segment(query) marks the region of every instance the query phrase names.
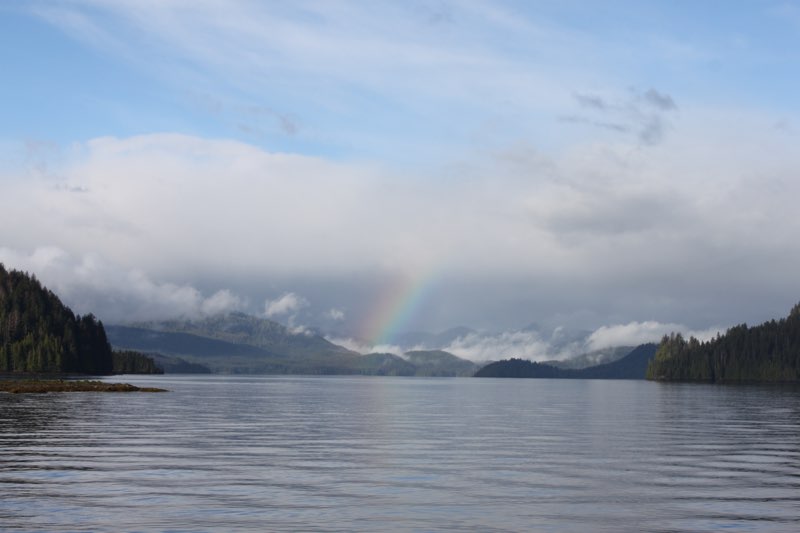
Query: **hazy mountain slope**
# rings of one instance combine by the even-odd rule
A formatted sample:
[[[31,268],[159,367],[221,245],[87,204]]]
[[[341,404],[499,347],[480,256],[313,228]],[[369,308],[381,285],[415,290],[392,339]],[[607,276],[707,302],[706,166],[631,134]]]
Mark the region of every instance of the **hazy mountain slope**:
[[[286,358],[281,354],[276,354],[260,348],[244,344],[237,344],[203,336],[192,334],[116,325],[109,325],[106,330],[109,341],[115,348],[131,349],[168,355],[188,356],[200,358],[227,356],[239,356],[259,358],[271,357]]]
[[[358,357],[353,364],[354,373],[370,375],[401,376],[411,376],[415,375],[417,368],[412,364],[397,355],[385,353],[372,353]]]
[[[145,354],[152,358],[158,366],[162,368],[166,374],[208,374],[212,372],[207,366],[197,363],[192,363],[178,357],[172,356],[167,356],[156,353]]]
[[[213,372],[232,373],[306,374],[351,374],[413,376],[468,376],[473,374],[478,365],[443,351],[422,351],[410,352],[403,357],[391,354],[372,354],[362,355],[302,334],[293,334],[283,327],[257,318],[240,316],[217,318],[200,322],[176,321],[157,323],[158,330],[141,327],[111,326],[107,327],[110,343],[117,348],[160,354],[166,358],[179,358],[185,362],[210,368]],[[166,372],[191,371],[191,367],[162,360]],[[273,346],[270,350],[249,344],[245,341],[258,341],[263,346]],[[170,331],[166,328],[188,330],[196,333]],[[202,332],[215,337],[198,334]]]
[[[518,359],[512,359],[495,362],[485,366],[475,373],[475,377],[532,378],[590,379],[644,379],[647,366],[656,354],[656,344],[645,344],[637,347],[624,357],[614,362],[578,370],[574,369],[561,369],[550,365]]]
[[[208,367],[214,372],[229,373],[319,374],[344,374],[353,373],[352,362],[358,355],[345,350],[341,353],[319,352],[310,351],[306,353],[296,349],[293,353],[278,353],[254,346],[234,343],[212,338],[186,333],[152,330],[139,327],[117,326],[109,326],[108,333],[111,344],[118,348],[160,353],[169,356],[177,356],[190,363],[198,363]]]
[[[547,364],[558,368],[567,369],[581,369],[613,362],[623,358],[635,348],[634,346],[620,346],[591,351],[577,356],[562,360],[554,360],[542,361],[543,364]]]
[[[644,379],[649,362],[654,358],[657,349],[657,345],[653,343],[649,343],[638,346],[631,351],[624,357],[616,361],[579,370],[579,378],[588,379]]]
[[[458,357],[448,352],[439,350],[432,350],[430,351],[411,351],[404,354],[407,361],[416,367],[416,371],[415,375],[422,376],[439,376],[443,377],[466,376],[472,376],[479,366],[470,361]]]
[[[137,324],[138,327],[165,332],[184,333],[240,345],[246,345],[259,348],[276,355],[309,357],[310,356],[324,356],[357,355],[353,352],[332,343],[315,333],[292,332],[285,326],[273,321],[237,312],[233,312],[194,320],[172,320]]]
[[[449,345],[459,338],[464,337],[476,331],[466,327],[461,326],[448,329],[438,333],[434,333],[422,331],[409,332],[396,335],[392,341],[393,344],[403,347],[414,348],[412,347],[423,346],[429,349],[440,349]]]

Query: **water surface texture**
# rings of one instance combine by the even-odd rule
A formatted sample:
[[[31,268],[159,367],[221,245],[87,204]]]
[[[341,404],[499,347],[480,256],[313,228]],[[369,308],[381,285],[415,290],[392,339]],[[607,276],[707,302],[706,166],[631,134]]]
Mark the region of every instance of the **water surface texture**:
[[[618,381],[454,379],[363,377],[126,377],[125,382],[170,388],[171,393],[0,395],[0,530],[47,531],[207,531],[212,530],[357,531],[800,531],[800,388],[725,386]]]

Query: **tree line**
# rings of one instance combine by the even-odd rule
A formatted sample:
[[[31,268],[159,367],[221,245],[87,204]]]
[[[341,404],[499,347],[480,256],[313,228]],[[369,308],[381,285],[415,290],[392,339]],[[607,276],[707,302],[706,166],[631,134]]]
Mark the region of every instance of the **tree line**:
[[[686,340],[682,335],[674,333],[663,338],[657,350],[655,357],[648,367],[646,377],[652,380],[664,380],[730,382],[760,381],[767,382],[797,382],[800,378],[800,304],[796,304],[787,318],[775,320],[753,327],[742,324],[729,329],[724,335],[719,335],[708,341],[702,342],[693,337]]]
[[[112,369],[114,374],[164,374],[164,369],[157,365],[153,358],[139,352],[131,350],[114,350],[112,353]]]
[[[74,314],[54,293],[42,286],[35,276],[15,270],[8,270],[0,263],[0,373],[65,373],[110,374],[113,369],[112,352],[101,321],[91,314],[82,316]]]

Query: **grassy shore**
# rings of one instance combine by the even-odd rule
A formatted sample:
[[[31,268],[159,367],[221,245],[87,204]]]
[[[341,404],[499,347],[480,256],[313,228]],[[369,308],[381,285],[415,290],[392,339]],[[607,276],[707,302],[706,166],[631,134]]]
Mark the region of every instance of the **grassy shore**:
[[[0,392],[17,393],[75,392],[167,392],[163,389],[150,387],[138,387],[124,383],[109,383],[93,380],[63,380],[59,379],[47,380],[26,379],[24,380],[0,380]]]

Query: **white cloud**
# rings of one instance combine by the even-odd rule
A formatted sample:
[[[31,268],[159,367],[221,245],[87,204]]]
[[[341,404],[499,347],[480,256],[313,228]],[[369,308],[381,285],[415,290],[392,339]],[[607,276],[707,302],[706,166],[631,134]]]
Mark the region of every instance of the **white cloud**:
[[[332,343],[346,348],[352,351],[363,354],[370,353],[371,347],[351,337],[341,337],[333,335],[326,335],[325,339]]]
[[[663,336],[672,333],[681,333],[687,337],[695,337],[702,341],[709,340],[718,333],[724,333],[726,328],[717,327],[699,331],[693,330],[684,325],[669,323],[661,323],[654,321],[645,321],[609,326],[603,326],[594,331],[587,340],[587,347],[592,350],[618,346],[635,346],[641,344],[660,341]]]
[[[331,308],[325,313],[325,317],[331,320],[336,321],[343,321],[345,318],[345,313],[343,310],[336,308]]]
[[[140,320],[153,320],[180,317],[192,317],[241,309],[244,305],[244,299],[225,289],[219,291],[208,297],[191,285],[155,281],[142,271],[128,269],[108,261],[99,255],[92,253],[76,256],[58,247],[40,247],[29,252],[3,247],[0,251],[0,261],[6,268],[27,271],[36,275],[43,284],[58,295],[64,303],[80,314],[93,313],[103,320],[114,322],[128,322]]]
[[[458,179],[407,179],[378,166],[267,152],[248,144],[169,134],[96,139],[70,150],[53,175],[46,177],[17,174],[5,177],[0,204],[0,239],[9,249],[36,250],[27,263],[36,272],[67,257],[77,265],[64,275],[85,282],[98,261],[152,280],[178,280],[167,301],[194,300],[184,289],[194,282],[189,275],[215,280],[217,290],[236,280],[305,279],[328,280],[398,274],[418,278],[436,268],[444,280],[460,280],[485,292],[472,297],[497,309],[493,283],[514,278],[520,288],[539,286],[556,303],[559,291],[598,315],[612,313],[619,324],[651,315],[666,323],[680,318],[680,305],[691,301],[716,323],[737,321],[731,298],[743,297],[728,287],[757,287],[759,294],[748,298],[765,319],[789,308],[800,289],[794,266],[800,259],[800,250],[788,245],[800,231],[794,198],[800,197],[800,181],[793,178],[800,159],[791,142],[766,124],[757,143],[749,143],[760,118],[739,115],[740,127],[731,127],[731,118],[721,116],[708,122],[726,130],[702,139],[686,130],[646,152],[629,146],[603,143],[576,147],[558,157],[534,154],[524,145],[464,161]],[[347,320],[360,320],[357,301],[328,301],[324,308],[348,306]],[[539,317],[553,309],[538,308],[507,306],[505,319],[529,310]],[[436,328],[460,323],[458,306],[450,306],[454,313]],[[220,294],[219,305],[237,307],[237,303]]]
[[[511,357],[533,360],[542,360],[551,358],[551,349],[549,343],[541,338],[537,332],[527,331],[507,331],[494,334],[471,333],[454,341],[448,346],[443,349],[460,357],[474,361],[486,361],[513,358]]]
[[[273,300],[266,300],[264,307],[264,316],[271,318],[287,315],[294,315],[300,310],[308,306],[307,300],[291,292],[282,295],[278,298]]]
[[[288,328],[289,332],[294,335],[299,335],[311,337],[315,334],[312,330],[305,326],[301,325],[295,326],[290,324]]]
[[[395,344],[388,343],[374,344],[369,343],[350,337],[343,337],[332,335],[324,337],[331,343],[347,348],[347,349],[361,354],[378,353],[388,353],[400,356],[403,356],[404,352],[419,349],[426,349],[421,346],[409,347],[405,347]]]
[[[626,346],[637,346],[644,343],[659,342],[664,335],[674,332],[680,332],[687,338],[693,336],[702,341],[712,339],[718,332],[723,334],[726,328],[717,327],[699,331],[677,324],[646,321],[600,327],[586,337],[578,336],[571,342],[563,343],[564,328],[558,326],[551,335],[545,335],[538,331],[530,330],[510,330],[499,332],[472,332],[456,339],[446,346],[402,346],[390,344],[372,345],[351,338],[327,337],[329,341],[359,353],[391,353],[402,356],[407,351],[420,350],[441,349],[462,358],[477,362],[481,362],[512,358],[519,358],[534,361],[563,360],[602,349]]]
[[[384,343],[371,346],[368,351],[362,353],[387,353],[395,355],[402,356],[404,352],[403,348],[397,345],[392,344],[388,343]]]
[[[201,306],[202,313],[206,315],[212,315],[237,310],[241,310],[245,308],[246,304],[245,300],[239,296],[226,289],[218,291],[204,301]]]
[[[686,327],[675,324],[664,324],[653,321],[633,322],[624,325],[602,326],[592,333],[587,342],[590,349],[594,350],[617,346],[633,346],[645,343],[659,341],[663,335],[673,332],[686,331]]]

